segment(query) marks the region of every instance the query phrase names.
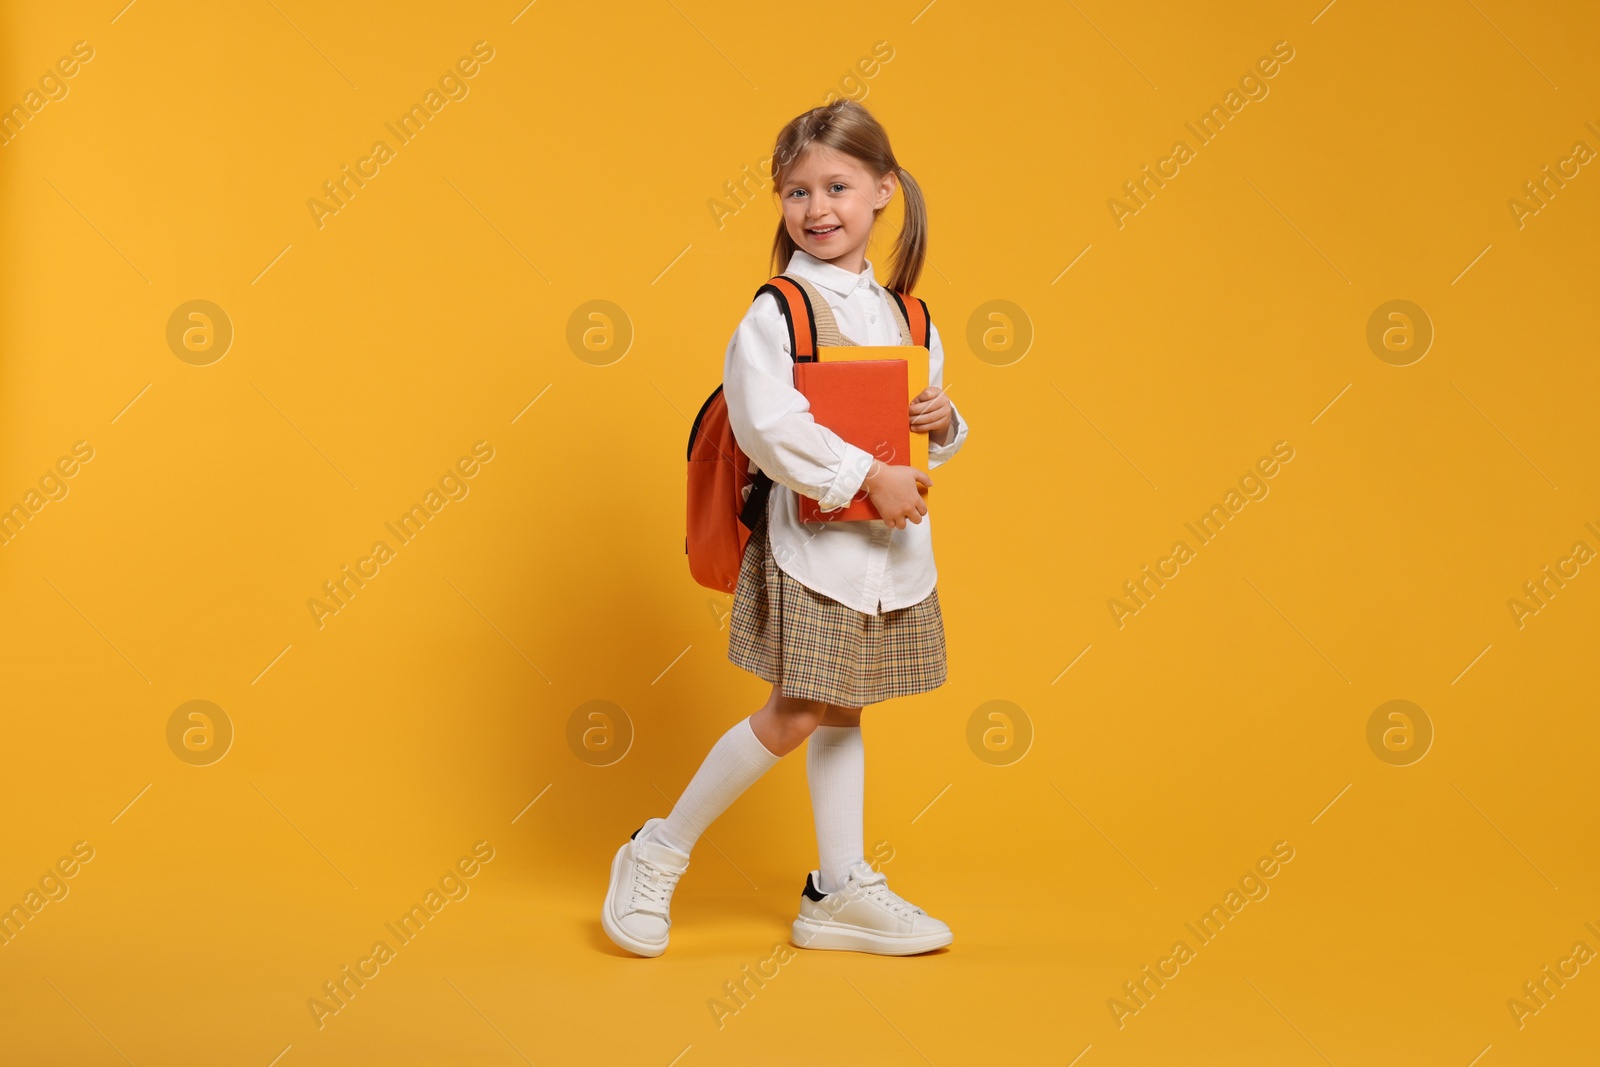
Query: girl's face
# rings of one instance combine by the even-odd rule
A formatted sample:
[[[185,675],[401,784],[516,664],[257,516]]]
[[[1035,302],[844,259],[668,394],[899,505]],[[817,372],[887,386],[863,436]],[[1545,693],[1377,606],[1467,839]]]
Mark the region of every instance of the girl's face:
[[[888,205],[898,184],[893,171],[876,180],[856,158],[823,146],[814,145],[806,150],[787,174],[779,191],[787,230],[797,247],[809,254],[856,274],[865,269],[865,253],[876,211]]]

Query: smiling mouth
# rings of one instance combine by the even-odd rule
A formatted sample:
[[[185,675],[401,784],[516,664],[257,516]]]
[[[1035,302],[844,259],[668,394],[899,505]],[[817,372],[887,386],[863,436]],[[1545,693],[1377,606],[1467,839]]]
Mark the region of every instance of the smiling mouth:
[[[822,237],[830,235],[838,231],[842,227],[836,226],[817,228],[808,228],[807,233],[814,237]]]

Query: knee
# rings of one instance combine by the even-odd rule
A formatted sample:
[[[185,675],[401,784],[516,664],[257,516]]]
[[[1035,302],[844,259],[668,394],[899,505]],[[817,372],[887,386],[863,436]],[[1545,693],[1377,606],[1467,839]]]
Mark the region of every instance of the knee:
[[[792,698],[776,695],[770,706],[775,720],[780,723],[784,733],[797,745],[812,734],[827,712],[827,705],[820,701]]]
[[[809,736],[824,719],[829,706],[822,701],[804,700],[794,700],[788,702],[791,706],[786,710],[785,717],[795,731],[803,737]]]

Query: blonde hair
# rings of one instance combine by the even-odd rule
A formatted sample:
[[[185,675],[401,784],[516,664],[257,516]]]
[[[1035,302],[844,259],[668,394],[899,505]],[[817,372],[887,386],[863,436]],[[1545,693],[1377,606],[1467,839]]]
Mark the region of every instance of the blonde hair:
[[[895,158],[887,133],[866,108],[851,99],[840,99],[797,115],[779,133],[771,163],[771,178],[775,191],[781,190],[788,173],[806,150],[816,145],[829,148],[854,158],[878,179],[893,171],[905,193],[904,221],[892,253],[893,266],[887,288],[910,294],[920,276],[926,255],[928,225],[925,204],[920,187]],[[774,274],[783,272],[798,247],[788,232],[786,220],[780,217],[772,252]],[[874,221],[885,210],[881,208],[874,211]]]

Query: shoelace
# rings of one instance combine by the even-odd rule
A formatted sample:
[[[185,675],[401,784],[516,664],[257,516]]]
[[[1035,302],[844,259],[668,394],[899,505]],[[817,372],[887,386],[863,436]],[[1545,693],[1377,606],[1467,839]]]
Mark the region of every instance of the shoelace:
[[[887,887],[886,878],[882,871],[874,871],[872,875],[858,883],[865,897],[881,904],[893,912],[908,918],[918,914],[923,914],[922,910],[899,896]]]
[[[634,910],[653,913],[667,918],[670,896],[681,875],[662,869],[642,858],[636,858],[629,906]],[[646,902],[642,905],[637,904],[641,898]]]

